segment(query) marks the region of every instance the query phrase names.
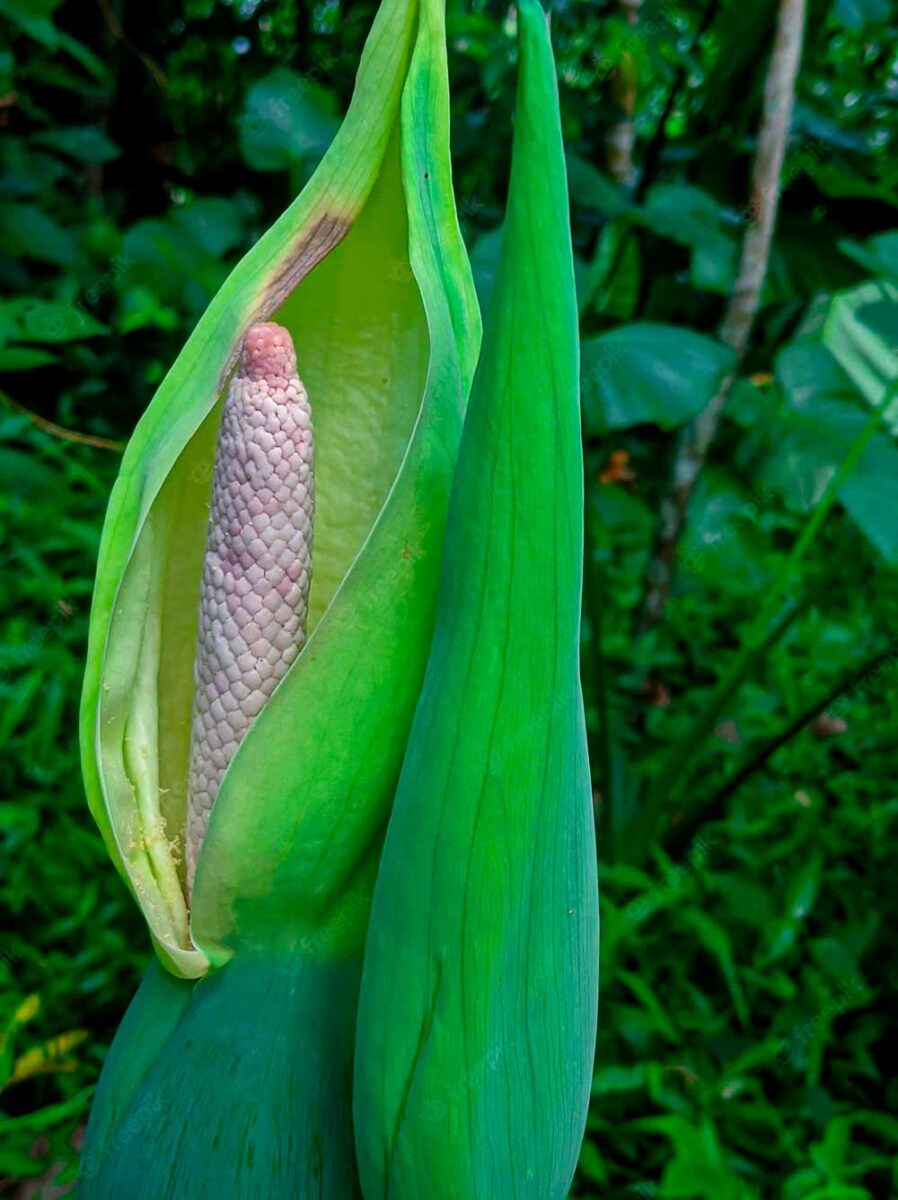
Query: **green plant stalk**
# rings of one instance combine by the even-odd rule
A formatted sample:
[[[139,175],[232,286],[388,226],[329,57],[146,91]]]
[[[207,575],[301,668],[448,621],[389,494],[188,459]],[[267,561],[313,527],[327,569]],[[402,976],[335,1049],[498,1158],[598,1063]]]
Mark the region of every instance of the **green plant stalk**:
[[[757,617],[752,623],[729,670],[714,690],[705,708],[685,737],[674,745],[661,764],[640,822],[643,833],[636,846],[637,856],[646,853],[665,802],[671,803],[681,796],[693,779],[698,768],[698,750],[719,719],[725,707],[741,687],[746,678],[765,660],[768,653],[798,614],[796,609],[789,610],[776,622],[776,613],[787,594],[798,569],[814,542],[838,497],[839,490],[854,470],[879,427],[896,390],[894,384],[886,392],[825,489],[824,493],[778,573]]]
[[[557,89],[545,14],[536,0],[521,0],[517,8],[520,58],[511,183],[498,272],[454,480],[433,644],[379,868],[365,953],[355,1059],[354,1116],[361,1179],[366,1200],[560,1200],[568,1194],[582,1139],[591,1085],[597,1008],[598,918],[594,823],[579,672],[583,518],[583,472],[578,393],[577,314]]]

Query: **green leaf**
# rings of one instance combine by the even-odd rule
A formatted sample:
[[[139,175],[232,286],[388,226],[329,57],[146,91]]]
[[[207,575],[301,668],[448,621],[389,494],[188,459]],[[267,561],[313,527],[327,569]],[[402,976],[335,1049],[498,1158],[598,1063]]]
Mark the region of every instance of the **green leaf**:
[[[34,369],[57,362],[57,357],[49,352],[23,347],[8,347],[0,348],[0,371],[14,372]]]
[[[16,339],[24,341],[42,343],[59,343],[97,336],[108,332],[107,328],[88,313],[82,306],[55,301],[25,299],[14,302],[17,321]]]
[[[37,40],[52,48],[58,44],[58,32],[52,22],[52,15],[62,0],[0,0],[0,13],[17,25],[21,30]]]
[[[639,241],[625,221],[611,221],[604,226],[598,240],[593,260],[589,265],[590,272],[589,285],[583,300],[594,311],[604,316],[622,321],[630,320],[638,305],[642,278],[642,265]]]
[[[767,545],[758,528],[760,516],[774,494],[756,489],[750,490],[720,468],[713,466],[702,472],[690,503],[689,519],[681,540],[678,561],[685,578],[724,586],[735,594],[756,592],[766,581],[764,562]]]
[[[727,931],[706,913],[696,908],[687,908],[682,915],[684,922],[692,928],[701,944],[712,958],[716,961],[730,994],[739,1022],[745,1029],[749,1024],[749,1011],[744,992],[740,984]]]
[[[898,230],[891,230],[875,235],[862,244],[850,239],[843,239],[837,244],[843,254],[852,259],[872,274],[888,280],[893,283],[898,283]]]
[[[672,240],[684,246],[697,247],[720,235],[720,228],[724,209],[710,193],[690,184],[657,184],[649,189],[644,205],[633,215],[633,219],[659,236]]]
[[[322,86],[285,67],[279,67],[251,87],[246,97],[244,111],[240,120],[240,140],[241,152],[248,166],[261,171],[279,171],[307,158],[317,160],[330,144],[339,126],[334,95]]]
[[[663,1134],[670,1138],[674,1151],[674,1158],[666,1166],[658,1195],[666,1200],[755,1200],[751,1192],[746,1189],[728,1164],[715,1129],[710,1120],[702,1119],[695,1125],[679,1115],[645,1119],[638,1122],[639,1128]]]
[[[697,289],[712,292],[719,295],[729,295],[736,278],[739,260],[740,246],[735,238],[723,232],[718,232],[707,237],[695,246],[691,260],[691,277],[693,284]]]
[[[789,403],[778,421],[775,445],[761,471],[761,484],[774,486],[793,510],[806,511],[815,505],[845,456],[846,448],[857,440],[869,417],[857,403],[857,391],[827,348],[812,338],[802,338],[789,345],[777,358],[777,371]],[[889,562],[898,562],[898,526],[892,515],[898,502],[898,446],[891,437],[881,433],[874,435],[854,472],[840,485],[839,500],[863,534]]]
[[[578,669],[583,493],[577,382],[577,314],[557,91],[545,15],[536,0],[522,0],[517,9],[520,56],[511,181],[499,265],[454,481],[434,640],[379,868],[367,942],[357,1032],[354,1107],[360,1174],[366,1195],[462,1200],[561,1200],[566,1197],[579,1152],[590,1088],[596,1013],[598,924],[593,816]]]
[[[890,283],[870,282],[835,296],[823,327],[823,341],[856,387],[871,406],[879,405],[886,388],[898,378],[898,288]],[[898,433],[898,400],[889,406],[884,418]]]
[[[834,0],[832,11],[833,18],[842,25],[854,32],[861,32],[871,25],[883,23],[894,15],[894,7],[890,0]]]
[[[572,153],[567,155],[567,166],[570,196],[573,203],[588,209],[593,209],[610,218],[630,211],[633,207],[624,190],[616,184],[585,159]]]
[[[37,206],[23,203],[0,203],[0,248],[13,256],[29,258],[39,262],[47,262],[62,266],[70,266],[76,260],[76,243],[74,235]]]
[[[654,424],[667,431],[690,421],[715,395],[735,361],[733,353],[714,339],[685,328],[651,323],[634,323],[582,340],[582,395],[587,432],[597,434],[641,424]]]
[[[485,311],[489,306],[494,286],[502,239],[502,229],[499,227],[482,235],[476,240],[471,255],[471,265],[481,310]]]
[[[674,1045],[681,1045],[683,1038],[668,1016],[663,1003],[648,981],[637,973],[621,969],[618,974],[619,981],[629,989],[640,1004],[650,1016],[652,1027],[656,1034]]]
[[[239,244],[243,236],[243,221],[233,201],[221,198],[210,197],[195,200],[175,210],[172,216],[172,222],[177,228],[185,231],[192,242],[213,258],[222,258]]]
[[[119,156],[121,150],[96,126],[67,126],[33,135],[32,142],[68,155],[82,162],[93,164],[102,164],[113,160]]]

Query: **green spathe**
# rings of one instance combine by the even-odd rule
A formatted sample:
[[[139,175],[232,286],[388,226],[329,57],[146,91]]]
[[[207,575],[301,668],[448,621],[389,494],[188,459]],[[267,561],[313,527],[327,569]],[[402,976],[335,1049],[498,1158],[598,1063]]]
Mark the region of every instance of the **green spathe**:
[[[357,1195],[350,1112],[355,997],[376,861],[430,645],[449,489],[479,338],[479,316],[452,198],[448,145],[448,96],[442,4],[437,0],[384,0],[363,56],[352,106],[333,144],[301,196],[238,265],[204,315],[134,433],[110,502],[99,560],[82,709],[82,750],[88,800],[114,859],[147,919],[160,963],[175,979],[152,968],[116,1041],[91,1113],[80,1196],[157,1200],[160,1195],[230,1199]],[[291,331],[315,416],[317,508],[308,642],[234,755],[215,802],[188,911],[184,897],[182,846],[200,575],[221,396],[248,325],[272,318]],[[138,1128],[140,1145],[122,1149]]]
[[[379,869],[366,947],[357,1031],[354,1113],[360,1175],[367,1200],[562,1200],[567,1195],[582,1140],[591,1082],[597,1011],[598,917],[594,829],[578,661],[582,546],[582,467],[578,394],[577,317],[557,92],[546,20],[536,0],[524,0],[518,7],[520,63],[511,188],[500,263],[454,480],[433,645]]]
[[[96,1097],[79,1178],[79,1195],[95,1200],[158,1200],[162,1197],[197,1197],[212,1200],[271,1200],[329,1196],[342,1200],[360,1197],[351,1140],[351,1056],[347,1055],[346,1030],[353,1027],[359,972],[352,959],[309,964],[298,956],[259,961],[251,954],[242,954],[196,983],[175,979],[154,962],[131,1005],[112,1047]]]

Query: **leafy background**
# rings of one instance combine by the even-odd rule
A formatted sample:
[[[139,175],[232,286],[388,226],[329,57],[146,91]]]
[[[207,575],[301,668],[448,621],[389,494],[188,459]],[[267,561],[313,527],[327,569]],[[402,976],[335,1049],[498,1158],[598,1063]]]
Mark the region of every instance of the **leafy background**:
[[[875,429],[854,471],[833,483],[834,472],[868,422],[883,379],[898,373],[894,295],[897,278],[898,13],[892,0],[813,0],[782,187],[780,220],[755,336],[691,507],[664,622],[638,633],[643,580],[677,430],[709,400],[733,361],[716,336],[750,214],[748,183],[776,5],[773,0],[647,0],[634,27],[615,2],[558,0],[553,19],[569,165],[582,326],[588,537],[582,661],[594,762],[603,895],[601,1031],[588,1133],[572,1195],[710,1200],[876,1200],[897,1195],[898,1079],[893,1003],[898,979],[894,877],[898,838],[895,715],[898,698],[898,453],[891,421]],[[0,952],[0,1190],[15,1197],[63,1195],[71,1189],[83,1123],[106,1048],[148,957],[146,936],[86,814],[77,767],[76,711],[98,534],[119,450],[196,319],[230,268],[308,178],[344,112],[374,0],[168,0],[126,7],[120,0],[0,0],[0,283],[0,560],[4,572],[0,610],[0,897],[6,914]],[[454,159],[460,210],[482,297],[489,294],[503,206],[514,77],[513,10],[492,0],[449,0]],[[606,134],[619,118],[616,81],[635,84],[635,189],[617,187],[607,172]],[[830,508],[793,571],[783,568],[821,498]],[[771,593],[774,634],[757,648],[757,613]],[[878,350],[858,356],[866,330]]]

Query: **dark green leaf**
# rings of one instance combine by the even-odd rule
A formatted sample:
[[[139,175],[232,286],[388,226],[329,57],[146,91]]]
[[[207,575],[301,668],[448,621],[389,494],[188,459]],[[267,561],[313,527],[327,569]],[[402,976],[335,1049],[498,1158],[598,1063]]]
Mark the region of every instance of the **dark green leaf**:
[[[594,434],[641,424],[654,424],[663,429],[673,429],[689,421],[712,399],[734,362],[733,353],[714,339],[685,328],[646,323],[635,323],[583,340],[581,356],[581,385],[586,428]]]

